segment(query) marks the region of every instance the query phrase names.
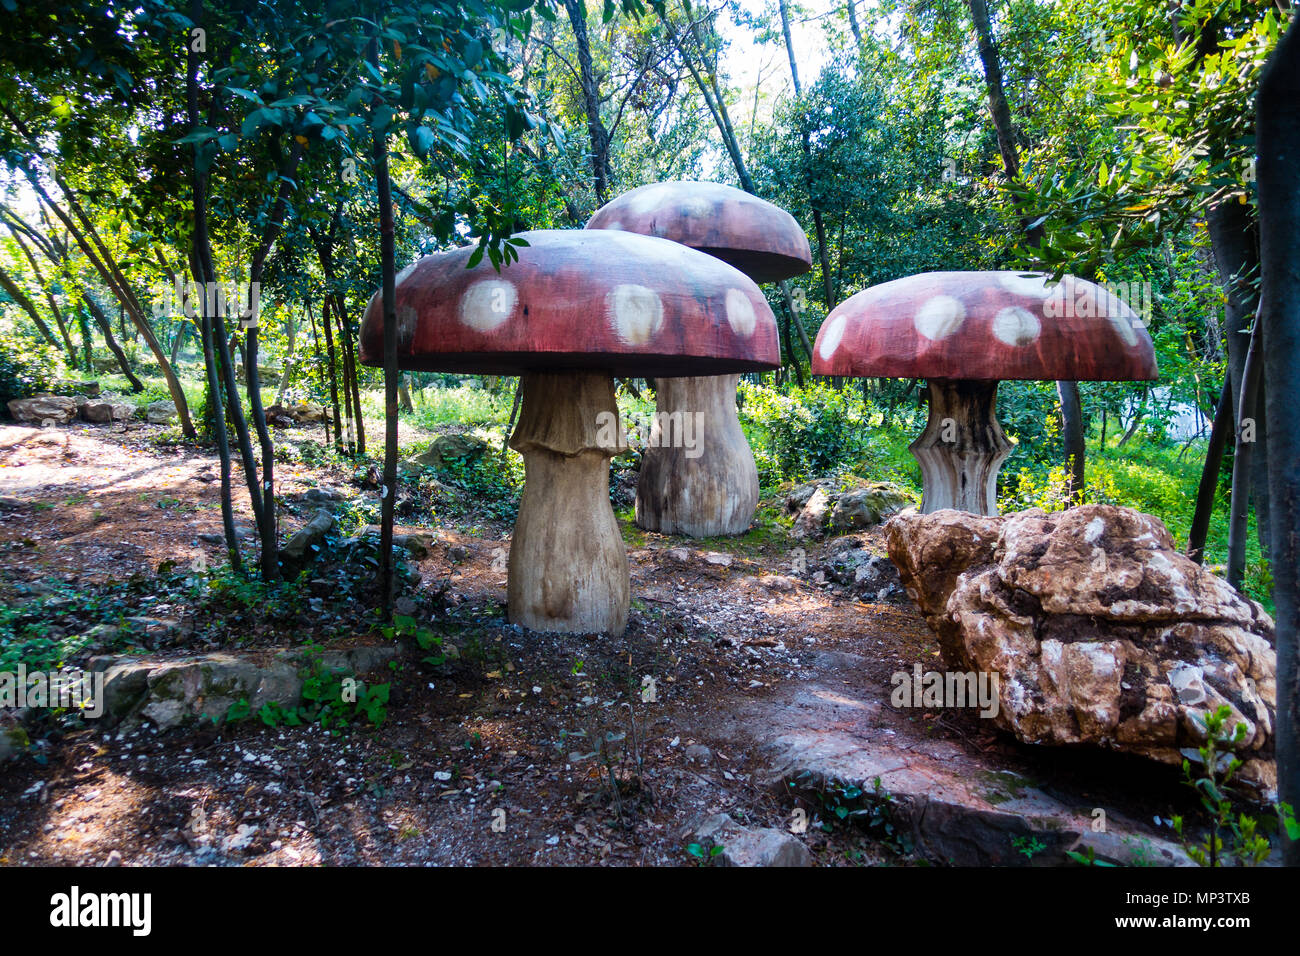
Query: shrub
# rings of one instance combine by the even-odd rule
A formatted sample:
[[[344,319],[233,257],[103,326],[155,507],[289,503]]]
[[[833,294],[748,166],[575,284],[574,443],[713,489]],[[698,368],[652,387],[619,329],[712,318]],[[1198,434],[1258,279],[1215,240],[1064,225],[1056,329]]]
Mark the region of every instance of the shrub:
[[[17,330],[0,330],[0,407],[13,399],[27,397],[47,391],[63,372],[62,355],[51,346]]]
[[[781,394],[769,388],[742,381],[742,420],[757,426],[763,458],[777,469],[784,478],[800,478],[827,475],[856,463],[868,450],[867,426],[869,416],[867,406],[856,393],[838,390],[825,383],[814,383],[802,388],[793,387]]]

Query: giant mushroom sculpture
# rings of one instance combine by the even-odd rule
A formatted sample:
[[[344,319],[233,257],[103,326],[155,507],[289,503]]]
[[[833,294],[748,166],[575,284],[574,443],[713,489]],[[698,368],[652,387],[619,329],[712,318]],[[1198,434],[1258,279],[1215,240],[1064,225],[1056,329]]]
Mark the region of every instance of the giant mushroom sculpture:
[[[666,378],[656,380],[656,414],[638,478],[635,515],[638,526],[667,534],[679,533],[695,537],[741,534],[749,528],[760,494],[755,460],[739,424],[735,400],[739,374]],[[808,238],[791,215],[774,205],[728,185],[707,182],[674,181],[639,187],[616,198],[594,213],[586,228],[623,231],[661,237],[700,250],[733,265],[756,282],[780,280],[804,273],[812,266]],[[710,440],[697,449],[665,435],[666,428],[678,427],[683,415],[703,414]]]
[[[1151,338],[1133,310],[1102,286],[1067,275],[1055,284],[1043,275],[1011,272],[931,272],[873,286],[845,300],[827,317],[817,337],[811,371],[817,375],[927,379],[930,412],[924,433],[909,447],[922,467],[924,513],[949,508],[987,515],[996,514],[996,476],[1011,447],[996,418],[996,390],[1000,380],[1154,380],[1158,374]]]
[[[676,376],[769,369],[779,364],[775,318],[755,283],[723,262],[667,240],[624,233],[575,230],[524,232],[518,260],[498,272],[485,262],[468,268],[473,247],[427,256],[400,273],[395,286],[399,369],[521,375],[521,412],[509,443],[525,460],[525,484],[509,555],[507,597],[510,620],[538,631],[620,634],[626,625],[631,587],[626,554],[609,499],[608,459],[625,448],[611,376]],[[362,320],[360,355],[363,364],[382,365],[383,318],[381,296],[375,293]]]

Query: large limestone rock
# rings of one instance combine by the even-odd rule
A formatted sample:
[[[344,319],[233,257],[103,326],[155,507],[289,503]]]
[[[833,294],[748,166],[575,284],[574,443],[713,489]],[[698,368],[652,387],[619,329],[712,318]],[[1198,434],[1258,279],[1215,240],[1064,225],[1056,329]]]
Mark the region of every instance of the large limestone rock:
[[[1276,700],[1273,622],[1261,607],[1178,552],[1167,529],[1157,519],[1130,509],[1095,504],[1048,515],[1037,508],[996,519],[943,509],[928,515],[903,514],[886,524],[887,546],[907,589],[937,633],[947,666],[956,671],[995,671],[1000,675],[998,723],[1028,743],[1096,745],[1178,764],[1204,740],[1203,717],[1226,703],[1232,711],[1229,727],[1244,723],[1247,733],[1235,747],[1245,763],[1241,777],[1269,794],[1277,785],[1272,740]]]
[[[42,424],[49,422],[61,424],[71,421],[77,414],[77,402],[71,397],[44,394],[28,398],[16,399],[8,401],[8,409],[15,421]]]

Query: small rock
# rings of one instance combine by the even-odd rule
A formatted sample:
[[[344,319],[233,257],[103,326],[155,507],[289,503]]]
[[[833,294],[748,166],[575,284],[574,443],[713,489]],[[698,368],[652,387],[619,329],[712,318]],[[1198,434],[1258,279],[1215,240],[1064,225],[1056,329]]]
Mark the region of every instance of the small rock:
[[[168,424],[176,418],[178,413],[175,404],[170,400],[160,400],[148,404],[146,411],[146,421],[150,424]]]
[[[409,465],[419,468],[432,468],[436,470],[445,470],[458,463],[475,461],[485,453],[488,447],[486,442],[472,435],[442,435],[434,441],[428,451],[410,460]]]
[[[792,835],[773,828],[750,829],[740,825],[725,814],[718,814],[705,820],[694,829],[694,840],[702,844],[722,847],[722,851],[715,859],[720,865],[742,867],[807,867],[812,865],[812,856],[807,847]]]
[[[281,551],[281,560],[291,568],[302,568],[316,556],[326,536],[335,526],[335,516],[329,511],[322,508],[297,532],[289,540]]]
[[[134,416],[136,409],[134,404],[118,399],[88,400],[80,409],[81,416],[86,422],[102,424],[128,420]]]
[[[700,744],[693,744],[685,749],[684,753],[688,761],[702,765],[706,765],[712,762],[712,752],[707,746]]]
[[[315,487],[307,490],[303,496],[306,501],[316,503],[327,503],[345,500],[347,496],[338,489],[326,487]]]

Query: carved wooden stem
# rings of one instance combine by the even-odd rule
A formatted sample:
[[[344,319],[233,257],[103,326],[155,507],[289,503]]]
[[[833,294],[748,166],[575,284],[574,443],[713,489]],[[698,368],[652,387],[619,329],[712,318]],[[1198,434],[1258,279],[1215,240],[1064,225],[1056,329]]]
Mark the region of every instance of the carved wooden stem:
[[[924,432],[909,447],[921,466],[923,482],[922,513],[928,513],[947,508],[985,515],[997,515],[996,477],[1000,466],[1013,449],[996,418],[997,381],[932,380],[928,380],[929,396],[929,418]]]
[[[624,449],[612,379],[608,372],[530,373],[521,377],[521,413],[509,445],[525,458],[525,485],[510,548],[507,591],[509,619],[534,631],[621,634],[627,625],[630,595],[629,568],[625,549],[609,499],[608,459]]]
[[[748,530],[759,499],[759,482],[753,455],[738,420],[735,399],[739,374],[702,377],[656,379],[657,405],[648,448],[643,457],[637,487],[635,519],[639,527],[662,533],[704,537],[741,534]]]

